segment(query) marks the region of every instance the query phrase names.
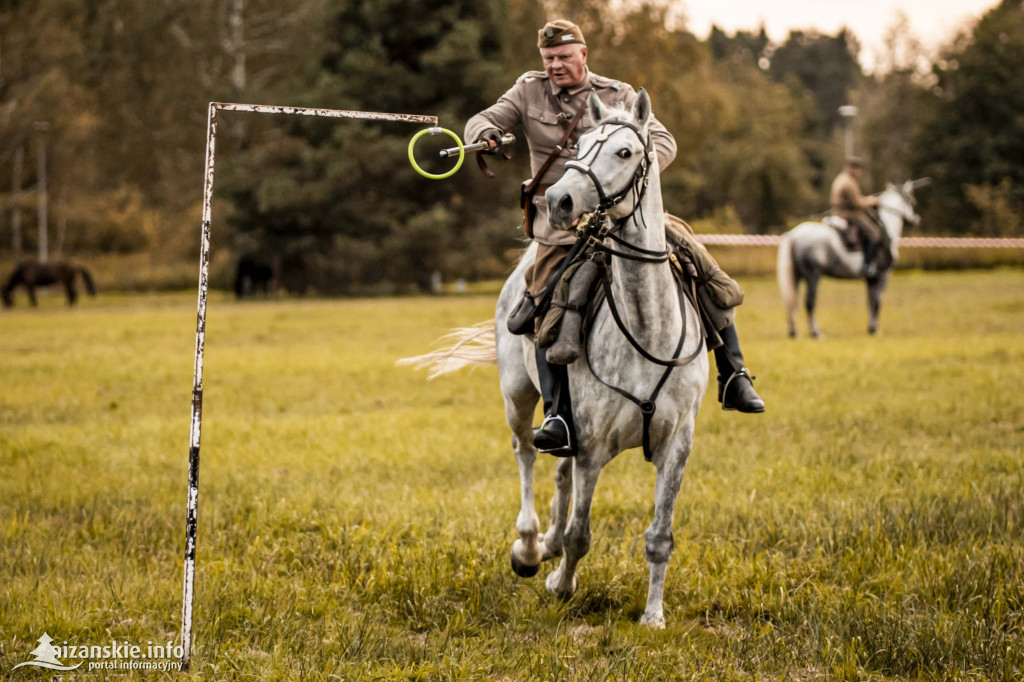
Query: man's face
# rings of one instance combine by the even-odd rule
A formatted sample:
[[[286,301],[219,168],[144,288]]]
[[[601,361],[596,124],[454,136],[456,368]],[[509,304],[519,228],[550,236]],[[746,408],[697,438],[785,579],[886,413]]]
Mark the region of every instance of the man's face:
[[[570,88],[582,82],[586,72],[587,46],[577,43],[541,48],[540,50],[545,70],[553,84],[563,88]]]
[[[859,179],[862,174],[862,168],[859,166],[848,166],[847,169],[848,173],[855,179]]]

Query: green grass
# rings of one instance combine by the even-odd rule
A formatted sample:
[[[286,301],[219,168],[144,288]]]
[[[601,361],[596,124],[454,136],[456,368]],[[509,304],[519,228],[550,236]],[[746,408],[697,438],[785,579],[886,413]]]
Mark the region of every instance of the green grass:
[[[960,273],[897,272],[884,302],[880,337],[867,337],[864,292],[857,283],[825,282],[819,304],[824,341],[789,340],[773,281],[744,280],[748,295],[738,318],[746,354],[769,410],[759,417],[720,412],[710,392],[699,419],[696,442],[677,507],[674,551],[666,587],[667,630],[654,632],[636,626],[647,594],[643,535],[652,512],[653,472],[637,450],[622,454],[605,472],[595,498],[592,549],[581,565],[579,592],[565,604],[547,595],[540,577],[518,580],[507,564],[520,493],[493,367],[428,382],[393,361],[425,351],[445,329],[491,317],[494,295],[366,300],[287,300],[240,304],[218,295],[209,302],[193,676],[198,679],[741,680],[1020,680],[1024,673],[1024,275],[1015,270]],[[67,312],[55,291],[36,309],[0,312],[0,678],[37,679],[38,672],[10,668],[26,660],[45,630],[59,643],[162,642],[178,639],[195,294],[103,295]],[[546,509],[552,490],[553,459],[538,464],[538,509]]]

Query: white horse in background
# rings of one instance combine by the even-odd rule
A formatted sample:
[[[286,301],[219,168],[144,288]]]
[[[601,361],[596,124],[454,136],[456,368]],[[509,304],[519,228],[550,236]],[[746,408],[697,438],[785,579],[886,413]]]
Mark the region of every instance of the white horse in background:
[[[862,279],[863,251],[848,251],[837,228],[821,222],[804,222],[784,234],[779,246],[777,260],[777,276],[780,289],[787,311],[789,334],[792,338],[797,336],[795,317],[798,296],[797,289],[801,280],[806,282],[805,304],[811,336],[816,338],[821,335],[815,316],[815,310],[818,286],[821,276],[846,279]],[[914,189],[925,184],[927,180],[909,181],[900,186],[890,185],[879,197],[878,213],[889,241],[888,264],[873,277],[867,279],[869,314],[868,332],[872,334],[877,332],[881,298],[898,257],[898,245],[905,224],[917,225],[920,219],[915,210]]]
[[[552,226],[567,230],[592,212],[606,213],[602,235],[599,248],[609,258],[611,296],[626,329],[617,324],[606,303],[597,314],[580,359],[567,366],[579,454],[557,461],[550,525],[543,534],[534,503],[533,474],[537,451],[533,444],[533,416],[540,396],[533,337],[511,335],[506,326],[507,315],[524,296],[524,271],[536,258],[536,245],[531,245],[499,294],[494,328],[481,326],[453,332],[454,347],[408,360],[412,364],[434,367],[434,376],[467,365],[497,360],[506,416],[520,473],[521,503],[511,555],[512,568],[522,577],[535,576],[543,561],[561,556],[560,564],[546,577],[547,590],[566,599],[577,590],[577,566],[591,546],[590,516],[592,500],[601,470],[622,451],[641,446],[647,434],[649,457],[656,471],[653,519],[646,532],[646,558],[649,565],[649,590],[641,624],[664,627],[663,596],[666,570],[673,547],[672,515],[694,436],[694,423],[708,383],[708,362],[698,312],[677,287],[670,270],[657,158],[649,141],[650,99],[641,89],[631,112],[608,111],[596,97],[590,96],[590,114],[601,125],[580,137],[577,159],[546,194]],[[665,365],[643,358],[626,337],[627,333],[649,354]],[[651,412],[646,433],[642,411]]]

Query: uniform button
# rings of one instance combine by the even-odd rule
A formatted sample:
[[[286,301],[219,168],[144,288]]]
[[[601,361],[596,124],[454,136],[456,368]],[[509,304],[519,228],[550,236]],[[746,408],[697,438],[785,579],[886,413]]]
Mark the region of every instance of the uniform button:
[[[569,103],[571,100],[571,98],[567,96],[563,98],[563,100],[565,103]]]

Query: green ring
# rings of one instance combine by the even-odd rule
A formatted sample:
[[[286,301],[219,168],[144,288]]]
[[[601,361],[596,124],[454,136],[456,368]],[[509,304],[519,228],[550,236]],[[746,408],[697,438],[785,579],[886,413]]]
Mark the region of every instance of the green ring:
[[[414,135],[409,144],[408,149],[408,157],[411,164],[415,171],[424,177],[436,180],[445,179],[452,176],[460,169],[465,157],[465,153],[462,142],[456,133],[444,128],[427,128]],[[424,135],[429,133],[435,134],[439,132],[446,134],[454,140],[459,150],[459,154],[457,162],[453,168],[447,172],[440,174],[436,174],[430,173],[422,169],[417,163],[414,156],[414,148],[418,140]]]

